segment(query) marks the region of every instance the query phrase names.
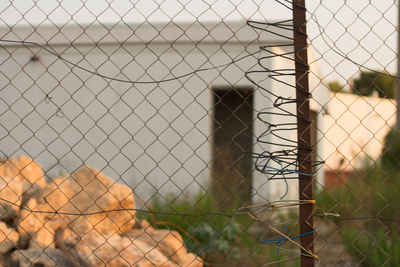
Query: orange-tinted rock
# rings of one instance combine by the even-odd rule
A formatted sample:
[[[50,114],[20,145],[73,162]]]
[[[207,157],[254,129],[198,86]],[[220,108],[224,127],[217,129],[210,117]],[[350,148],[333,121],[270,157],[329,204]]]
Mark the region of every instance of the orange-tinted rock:
[[[67,223],[61,216],[56,214],[52,213],[54,211],[46,202],[38,204],[35,198],[31,198],[28,202],[20,212],[20,217],[17,228],[19,232],[24,239],[28,239],[30,249],[31,248],[36,248],[41,249],[49,247],[54,249],[54,236],[56,231],[61,228],[66,227]],[[51,213],[43,213],[31,212],[36,211],[45,212],[47,211]]]
[[[23,244],[29,249],[13,252],[11,257],[13,262],[22,266],[30,266],[35,263],[44,266],[53,266],[54,262],[63,266],[105,266],[118,267],[127,266],[148,267],[153,266],[174,267],[181,266],[200,267],[204,265],[200,257],[187,252],[181,235],[175,231],[154,229],[147,221],[135,219],[135,205],[133,193],[129,187],[119,184],[95,169],[84,166],[69,175],[56,178],[44,187],[33,184],[31,191],[25,191],[29,196],[23,202],[21,196],[24,192],[21,184],[27,184],[16,179],[0,178],[0,189],[4,188],[4,197],[8,197],[11,202],[22,207],[17,211],[17,238],[11,243],[7,243],[7,248],[14,248],[17,240],[19,244]],[[40,255],[42,251],[46,251],[45,255]],[[55,261],[51,262],[54,255]]]
[[[74,259],[77,265],[80,265],[84,263],[90,266],[99,266],[120,267],[124,266],[151,267],[157,266],[170,267],[179,267],[174,262],[167,259],[158,249],[151,246],[140,240],[131,240],[126,237],[122,237],[115,233],[101,234],[94,230],[82,236],[77,235],[72,231],[67,229],[57,236],[57,246],[66,253],[69,257]]]
[[[44,250],[42,249],[34,249],[30,249],[22,250],[17,250],[12,253],[11,258],[13,265],[11,266],[28,267],[36,266],[51,267],[55,266],[64,267],[74,267],[74,264],[66,258],[64,254],[60,250],[48,248]]]
[[[180,266],[184,266],[199,267],[204,266],[201,258],[191,253],[187,252],[182,236],[178,232],[170,230],[165,229],[161,229],[157,230],[146,224],[142,222],[145,227],[141,229],[133,229],[126,234],[127,237],[132,240],[139,240],[144,242],[149,245],[158,249],[164,255],[169,259],[172,260]]]
[[[72,174],[54,179],[45,189],[42,193],[46,202],[55,211],[66,213],[90,213],[91,215],[84,216],[86,222],[91,223],[90,227],[94,227],[98,232],[122,232],[130,230],[135,223],[134,215],[135,203],[132,190],[127,186],[118,183],[95,169],[84,166],[72,173]],[[78,216],[70,215],[62,215],[67,221],[74,220]],[[105,212],[102,211],[119,210],[121,211]],[[130,209],[128,210],[120,210],[122,209]]]
[[[25,156],[18,156],[20,157],[13,158],[6,160],[0,161],[0,177],[7,177],[11,179],[14,179],[18,181],[26,183],[29,185],[34,184],[38,184],[42,187],[46,186],[46,182],[41,166],[32,159]]]
[[[1,222],[0,223],[0,254],[2,254],[6,253],[12,249],[16,247],[19,237],[18,233],[13,229],[9,228],[5,223]]]
[[[19,211],[19,207],[22,202],[23,187],[23,183],[16,180],[5,177],[0,177],[0,221],[10,221],[14,219],[17,215]]]

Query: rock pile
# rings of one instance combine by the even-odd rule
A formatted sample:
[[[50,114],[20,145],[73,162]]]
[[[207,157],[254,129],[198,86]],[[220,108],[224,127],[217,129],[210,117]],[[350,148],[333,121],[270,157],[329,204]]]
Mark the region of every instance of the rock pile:
[[[135,266],[139,267],[156,266],[184,266],[197,267],[204,266],[200,257],[187,252],[181,235],[175,231],[154,229],[144,220],[138,220],[135,216],[135,203],[132,191],[129,187],[117,183],[97,170],[86,166],[80,168],[71,174],[56,178],[47,184],[40,165],[31,159],[23,156],[0,162],[0,266],[117,266]],[[109,210],[119,210],[111,212],[98,212]]]

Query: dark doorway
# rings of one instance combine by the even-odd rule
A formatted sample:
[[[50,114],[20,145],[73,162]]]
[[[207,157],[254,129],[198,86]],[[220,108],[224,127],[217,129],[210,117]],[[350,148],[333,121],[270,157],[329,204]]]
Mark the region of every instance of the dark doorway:
[[[217,201],[221,208],[230,208],[234,205],[251,202],[252,188],[252,160],[251,156],[253,143],[253,89],[248,87],[244,88],[222,88],[213,88],[213,102],[214,106],[213,119],[213,167],[212,188]]]

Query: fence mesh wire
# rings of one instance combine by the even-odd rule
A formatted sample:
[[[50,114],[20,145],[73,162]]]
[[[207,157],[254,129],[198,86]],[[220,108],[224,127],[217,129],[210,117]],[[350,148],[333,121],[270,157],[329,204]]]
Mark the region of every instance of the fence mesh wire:
[[[396,124],[398,13],[399,5],[393,0],[306,1],[309,73],[311,140],[313,148],[313,189],[315,202],[313,251],[301,247],[299,239],[310,233],[299,232],[299,207],[314,202],[299,200],[298,178],[299,174],[297,144],[296,97],[294,83],[292,1],[284,0],[237,1],[233,0],[98,1],[23,1],[16,0],[0,2],[0,265],[13,266],[300,266],[300,256],[314,257],[316,266],[398,266],[400,250],[397,203],[399,196],[398,168],[400,148]]]

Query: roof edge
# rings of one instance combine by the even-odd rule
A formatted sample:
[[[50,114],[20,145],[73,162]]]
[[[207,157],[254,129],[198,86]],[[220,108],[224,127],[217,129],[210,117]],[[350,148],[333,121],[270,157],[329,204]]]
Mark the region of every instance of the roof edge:
[[[75,24],[67,24],[63,26],[55,25],[24,26],[6,27],[0,28],[0,38],[3,39],[31,42],[37,43],[43,45],[64,45],[107,44],[132,44],[139,43],[143,44],[154,43],[215,43],[219,44],[232,43],[241,43],[245,44],[252,43],[279,44],[286,43],[287,39],[271,33],[257,31],[248,26],[246,21],[242,20],[236,21],[212,21],[204,23],[198,21],[192,22],[175,22],[171,21],[167,23],[127,23],[121,22],[114,24],[108,24],[94,23],[85,25]],[[272,29],[280,34],[287,35],[292,34],[288,31],[283,29]],[[15,44],[6,43],[2,43],[3,46],[15,46]]]

